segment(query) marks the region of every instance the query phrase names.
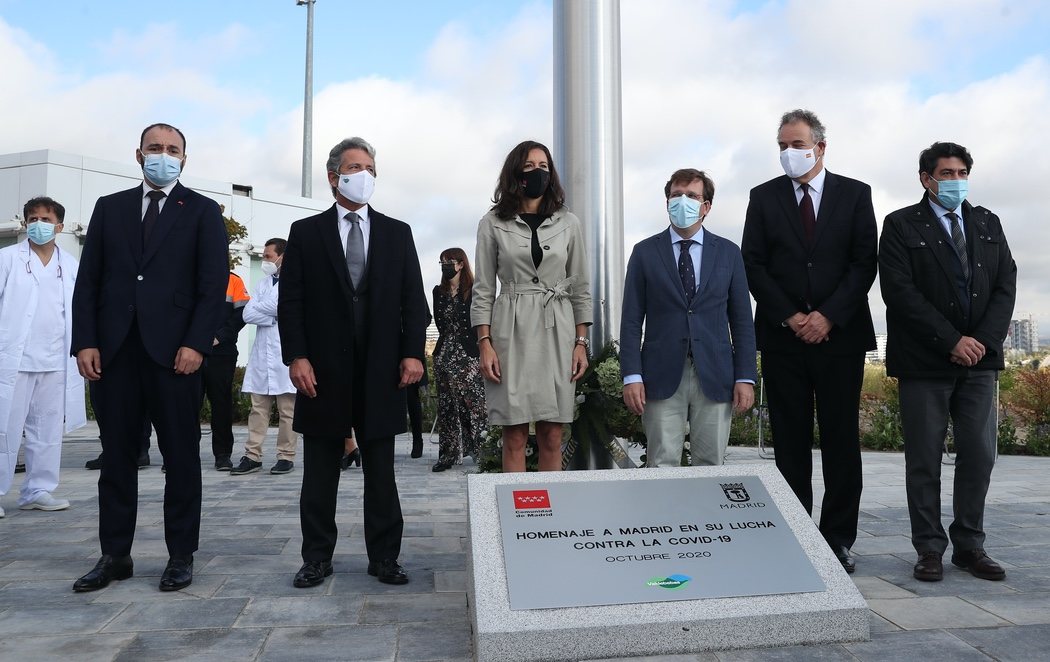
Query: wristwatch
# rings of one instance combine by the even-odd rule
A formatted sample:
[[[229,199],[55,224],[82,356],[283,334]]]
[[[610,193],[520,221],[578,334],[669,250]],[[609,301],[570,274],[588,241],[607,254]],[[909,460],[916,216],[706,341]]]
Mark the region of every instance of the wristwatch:
[[[575,338],[575,344],[584,346],[588,351],[590,347],[590,340],[585,336],[580,336]]]

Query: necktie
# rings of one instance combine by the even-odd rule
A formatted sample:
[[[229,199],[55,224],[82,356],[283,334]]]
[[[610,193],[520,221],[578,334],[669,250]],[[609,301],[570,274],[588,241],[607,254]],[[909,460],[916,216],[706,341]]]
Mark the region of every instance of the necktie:
[[[812,245],[815,231],[815,213],[812,199],[809,192],[809,184],[801,184],[803,194],[799,206],[799,210],[806,239],[807,245]]]
[[[686,298],[687,301],[691,300],[695,292],[696,283],[693,262],[690,255],[690,246],[697,242],[688,239],[679,241],[680,253],[678,264],[678,269]]]
[[[142,238],[143,248],[147,245],[151,234],[156,224],[160,211],[159,201],[167,195],[163,191],[155,190],[151,190],[147,194],[150,200],[142,222]]]
[[[365,255],[363,235],[360,225],[360,216],[354,212],[349,212],[345,217],[351,224],[347,239],[345,257],[352,284],[356,289],[365,271]]]
[[[958,215],[953,212],[946,213],[946,217],[950,220],[950,232],[955,251],[961,264],[964,277],[969,281],[970,273],[965,238],[960,225]]]

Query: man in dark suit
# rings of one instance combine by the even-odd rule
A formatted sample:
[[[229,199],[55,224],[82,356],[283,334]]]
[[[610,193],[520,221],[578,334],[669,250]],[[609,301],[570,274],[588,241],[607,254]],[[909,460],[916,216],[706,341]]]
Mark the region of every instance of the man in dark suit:
[[[99,480],[99,532],[102,556],[93,570],[76,581],[74,591],[94,591],[133,574],[131,554],[137,515],[137,467],[144,419],[152,420],[167,471],[164,501],[164,521],[169,560],[160,580],[161,591],[179,590],[192,582],[193,554],[198,548],[201,505],[201,468],[199,459],[201,386],[199,369],[220,323],[227,276],[225,229],[217,203],[177,183],[186,159],[184,135],[167,124],[153,124],[143,131],[136,157],[145,174],[142,185],[98,199],[90,221],[73,298],[73,350],[82,376],[97,383],[99,416],[106,423],[101,433],[104,459]]]
[[[364,530],[369,573],[385,583],[404,584],[409,580],[399,561],[403,522],[394,474],[394,435],[405,431],[405,387],[419,381],[423,373],[425,332],[429,315],[418,259],[410,227],[367,206],[375,181],[374,149],[362,138],[344,139],[331,150],[326,168],[336,202],[328,211],[292,223],[284,256],[277,314],[284,359],[297,392],[293,429],[304,435],[303,480],[300,503],[303,565],[294,578],[295,587],[318,586],[331,572],[337,533],[335,520],[337,493],[344,442],[353,429],[362,455]]]
[[[912,574],[921,581],[940,581],[943,575],[942,558],[950,537],[953,549],[952,563],[985,580],[1003,580],[1006,572],[984,552],[983,510],[996,452],[995,388],[998,372],[1004,368],[1003,346],[1015,303],[1017,270],[998,216],[965,200],[973,158],[962,145],[938,141],[922,152],[919,161],[919,178],[925,192],[919,203],[891,213],[884,222],[879,259],[882,292],[887,308],[887,373],[899,379],[900,410],[905,447],[907,493],[913,545],[919,557]],[[953,495],[953,520],[947,536],[941,522],[940,487],[940,458],[949,419],[953,424],[956,458]]]
[[[680,466],[683,449],[685,428],[688,421],[692,465],[721,465],[728,440],[732,413],[752,407],[757,373],[754,328],[743,262],[738,246],[701,227],[713,203],[714,183],[704,172],[691,168],[674,171],[664,189],[670,227],[636,245],[628,264],[624,290],[620,335],[624,402],[632,412],[641,415],[647,439],[646,466]]]
[[[862,481],[859,442],[859,406],[865,351],[876,347],[867,295],[876,274],[877,232],[869,185],[824,170],[825,129],[813,112],[796,109],[783,115],[777,137],[785,174],[751,189],[741,246],[751,291],[757,303],[755,323],[777,466],[807,511],[812,512],[813,499],[811,482],[815,403],[825,490],[818,527],[847,572],[856,569],[849,551],[856,537]]]

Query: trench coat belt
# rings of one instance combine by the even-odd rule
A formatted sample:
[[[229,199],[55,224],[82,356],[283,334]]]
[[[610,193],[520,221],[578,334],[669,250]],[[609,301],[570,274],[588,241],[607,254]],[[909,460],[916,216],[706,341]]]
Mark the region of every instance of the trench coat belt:
[[[567,298],[571,293],[571,286],[575,281],[575,277],[569,277],[549,286],[542,283],[523,283],[507,282],[501,283],[501,294],[516,295],[544,294],[543,304],[545,313],[545,328],[554,328],[554,309],[549,305],[552,300]]]

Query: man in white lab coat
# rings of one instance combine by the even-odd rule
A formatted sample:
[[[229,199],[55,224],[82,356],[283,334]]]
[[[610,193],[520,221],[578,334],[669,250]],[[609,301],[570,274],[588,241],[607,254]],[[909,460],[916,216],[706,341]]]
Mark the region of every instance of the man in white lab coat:
[[[277,462],[270,470],[270,474],[285,474],[292,471],[297,448],[297,435],[292,429],[296,390],[290,379],[289,372],[282,359],[281,343],[277,320],[278,291],[280,269],[287,241],[282,238],[273,238],[266,242],[263,254],[262,270],[264,277],[256,288],[256,292],[243,309],[244,323],[256,325],[256,336],[248,361],[241,391],[251,395],[252,405],[248,420],[249,434],[243,458],[231,471],[231,475],[240,475],[259,471],[262,466],[262,447],[269,424],[271,408],[276,401],[279,418],[277,441]]]
[[[28,240],[0,250],[0,344],[0,499],[10,490],[23,433],[26,441],[26,477],[21,488],[18,503],[22,510],[62,510],[70,507],[67,500],[55,498],[52,493],[58,486],[63,431],[69,432],[85,424],[84,382],[70,353],[71,333],[71,302],[78,266],[77,259],[57,246],[54,238],[62,231],[65,208],[49,197],[38,197],[28,201],[22,209]]]

